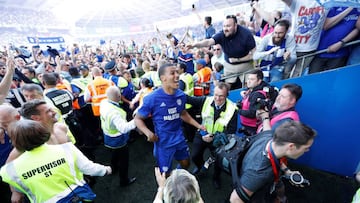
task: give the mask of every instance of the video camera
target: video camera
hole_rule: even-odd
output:
[[[256,108],[257,110],[261,109],[265,110],[265,107],[267,107],[267,110],[271,110],[273,105],[274,104],[279,91],[276,87],[272,86],[264,86],[262,90],[266,93],[265,97],[267,97],[264,99],[258,98],[256,102]]]

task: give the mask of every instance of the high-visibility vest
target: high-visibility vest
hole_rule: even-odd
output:
[[[218,132],[223,132],[233,116],[237,108],[235,104],[228,99],[226,99],[226,107],[225,111],[221,112],[219,117],[215,122],[214,119],[214,108],[211,104],[213,103],[214,99],[214,97],[207,97],[204,102],[201,115],[202,117],[202,123],[205,127],[207,132],[213,134],[214,134]]]
[[[128,139],[129,137],[129,133],[122,134],[119,131],[113,124],[112,126],[112,120],[114,117],[114,115],[120,115],[123,120],[126,121],[126,112],[122,109],[121,109],[119,105],[113,104],[106,99],[101,102],[100,106],[101,106],[100,110],[101,114],[100,117],[101,123],[101,127],[103,131],[104,135],[104,144],[106,147],[113,148],[118,148],[122,147],[127,144]]]
[[[257,118],[252,118],[246,117],[242,115],[240,115],[241,124],[252,127],[257,127]],[[250,101],[249,99],[252,92],[251,93],[244,98],[243,97],[242,104],[242,110],[249,110],[250,106]],[[265,99],[266,97],[266,92],[262,90],[258,90],[255,92],[258,92],[264,95]]]
[[[113,82],[108,80],[101,77],[95,77],[95,79],[90,83],[89,83],[87,87],[90,93],[91,99],[92,109],[94,116],[100,116],[100,101],[107,98],[106,93],[107,88],[113,85]]]
[[[360,201],[360,188],[359,188],[356,193],[353,197],[352,203],[359,203]]]
[[[157,72],[158,71],[150,71],[141,76],[141,78],[147,78],[152,82],[154,87],[158,87],[161,86],[161,81]]]
[[[76,158],[75,147],[69,143],[65,144],[59,145],[50,145],[44,144],[30,151],[26,151],[18,158],[2,167],[0,171],[0,174],[4,182],[8,183],[27,196],[31,202],[56,202],[72,194],[77,187],[83,187],[86,183],[83,178],[83,174],[76,166]],[[97,196],[90,190],[90,195],[88,200],[92,200]]]
[[[60,90],[58,89],[53,91],[47,92],[45,92],[45,100],[49,105],[53,107],[52,109],[57,113],[56,115],[57,121],[63,123],[67,126],[68,126],[65,121],[65,119],[68,115],[72,113],[73,106],[72,105],[72,95],[66,90]],[[67,135],[73,144],[75,144],[76,140],[74,136],[70,130],[67,130]]]
[[[204,67],[202,68],[195,73],[196,74],[198,78],[197,83],[202,83],[209,82],[211,78],[211,74],[212,72],[210,68],[208,67]]]
[[[184,88],[184,93],[190,96],[193,96],[194,94],[194,83],[192,75],[188,73],[185,73],[181,74],[179,79],[183,81],[186,85],[185,90]]]
[[[56,89],[58,90],[48,91],[50,92],[45,92],[45,97],[47,97],[46,101],[51,101],[51,103],[50,105],[55,107],[55,108],[59,109],[61,115],[63,116],[71,112],[73,108],[72,105],[72,98],[73,98],[70,92],[66,90],[60,89]]]
[[[183,81],[185,84],[185,86],[184,93],[190,96],[194,96],[194,81],[192,75],[188,73],[185,73],[181,74],[179,79]],[[187,109],[191,108],[191,104],[186,104],[186,109]]]
[[[69,82],[65,79],[64,79],[60,82],[62,83],[57,83],[56,85],[56,89],[62,90],[66,90],[70,92],[71,92],[71,87],[70,82]]]

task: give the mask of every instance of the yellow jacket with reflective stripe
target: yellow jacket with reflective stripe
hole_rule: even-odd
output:
[[[67,185],[68,184],[73,190],[78,186],[84,185],[83,175],[74,164],[76,160],[75,154],[71,149],[66,147],[66,144],[62,145],[50,145],[44,144],[32,150],[24,152],[23,154],[13,161],[1,168],[0,174],[4,182],[6,182],[13,186],[22,193],[26,194],[31,202],[55,202],[65,197],[71,193],[71,191]]]
[[[224,132],[225,128],[228,124],[237,108],[235,104],[228,99],[226,99],[226,107],[225,111],[221,112],[219,117],[215,122],[214,119],[214,108],[211,104],[213,103],[214,99],[214,97],[207,97],[204,102],[201,115],[202,115],[202,123],[205,127],[207,132],[213,134],[217,133],[218,132]]]

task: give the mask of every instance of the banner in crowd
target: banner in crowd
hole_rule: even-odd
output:
[[[326,8],[337,7],[349,7],[360,8],[360,0],[316,0],[317,2]]]
[[[27,38],[29,43],[35,46],[37,46],[38,45],[41,50],[47,50],[49,45],[52,49],[56,49],[60,51],[64,51],[65,50],[64,45],[65,47],[65,39],[62,37],[30,37],[28,36]]]

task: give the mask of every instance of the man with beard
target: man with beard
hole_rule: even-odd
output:
[[[224,65],[224,75],[227,76],[235,74],[236,75],[247,71],[253,68],[252,60],[253,56],[256,46],[254,38],[252,34],[248,29],[241,26],[237,24],[237,18],[233,15],[228,15],[223,24],[223,30],[213,36],[209,39],[207,39],[187,45],[186,48],[201,47],[210,47],[211,45],[220,44],[223,49],[225,61],[223,65]],[[225,81],[231,85],[231,89],[236,89],[242,87],[240,77],[230,77]]]
[[[254,60],[261,60],[260,67],[263,72],[265,81],[270,82],[278,81],[283,79],[283,72],[285,67],[291,67],[295,64],[296,60],[296,44],[293,36],[287,34],[290,25],[289,20],[281,19],[275,23],[275,24],[273,33],[265,36],[262,40],[259,46],[257,47],[253,57]]]

